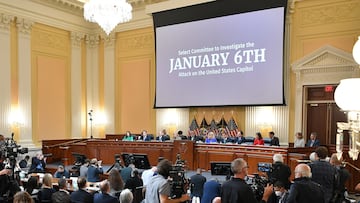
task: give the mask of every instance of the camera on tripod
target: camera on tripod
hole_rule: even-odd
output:
[[[170,195],[171,199],[175,199],[179,198],[184,194],[186,194],[188,185],[189,185],[189,180],[185,178],[185,162],[183,159],[182,161],[179,153],[177,156],[177,161],[176,159],[175,165],[172,166],[172,168],[169,173],[171,189]]]
[[[9,162],[15,161],[15,159],[18,155],[19,154],[23,154],[28,153],[28,148],[23,148],[19,145],[16,142],[13,138],[14,137],[14,133],[12,133],[11,138],[6,138],[4,143],[2,147],[1,148],[1,154],[2,158],[8,159],[11,161]],[[11,164],[11,168],[12,166],[14,164]]]

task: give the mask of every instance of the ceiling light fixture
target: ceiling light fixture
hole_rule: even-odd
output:
[[[104,31],[108,36],[112,30],[120,23],[129,22],[132,18],[132,6],[124,0],[91,0],[84,4],[84,17],[87,21],[97,23]]]

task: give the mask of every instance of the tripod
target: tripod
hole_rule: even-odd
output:
[[[92,124],[93,119],[92,116],[93,110],[90,110],[88,114],[89,115],[90,125],[90,138],[93,139],[93,134],[92,133],[93,129]]]
[[[121,156],[116,154],[115,157],[115,163],[105,172],[108,173],[114,168],[120,171],[121,171],[121,170],[123,167],[121,163],[120,157]]]

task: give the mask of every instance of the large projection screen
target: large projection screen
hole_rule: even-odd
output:
[[[156,40],[156,98],[155,107],[184,107],[207,106],[248,105],[275,105],[284,104],[283,83],[283,60],[285,7],[276,5],[275,7],[257,9],[249,11],[237,13],[232,12],[228,15],[215,16],[210,18],[200,17],[190,21],[180,20],[179,23],[157,24],[154,16]],[[206,5],[201,5],[201,9],[207,10]]]

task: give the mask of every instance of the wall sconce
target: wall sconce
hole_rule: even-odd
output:
[[[21,112],[19,108],[12,108],[10,114],[9,120],[9,124],[14,128],[19,128],[23,126],[25,122],[24,117]]]
[[[336,89],[334,94],[334,98],[336,103],[343,111],[347,112],[348,122],[337,122],[336,149],[338,158],[342,157],[343,145],[343,131],[345,130],[349,131],[349,155],[353,160],[357,160],[359,152],[360,144],[360,89],[360,78],[350,78],[341,80],[340,83]],[[360,65],[360,37],[359,37],[353,48],[353,56],[356,62]]]

